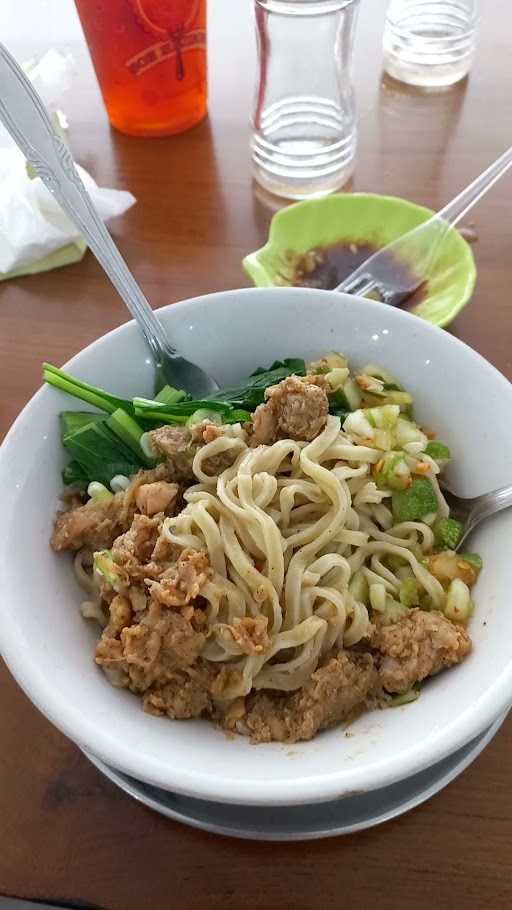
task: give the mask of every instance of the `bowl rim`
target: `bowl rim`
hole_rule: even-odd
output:
[[[375,200],[382,201],[424,214],[428,218],[437,213],[430,208],[400,196],[370,192],[353,192],[351,193],[334,193],[324,197],[301,200],[283,207],[273,214],[271,219],[266,242],[260,247],[243,257],[242,266],[246,274],[253,282],[255,287],[281,287],[273,283],[271,276],[261,260],[262,254],[271,249],[278,237],[280,221],[286,218],[291,210],[295,211],[301,208],[320,207],[330,200],[336,200],[336,203],[346,203],[354,199],[370,202]],[[450,225],[448,232],[457,236],[461,258],[465,261],[466,273],[463,292],[457,302],[450,308],[448,313],[434,322],[419,313],[411,313],[426,322],[441,327],[449,325],[469,302],[475,289],[477,278],[477,270],[473,252],[469,244],[455,226]]]
[[[132,744],[119,741],[106,729],[98,729],[92,717],[75,716],[64,696],[30,663],[23,659],[15,624],[6,610],[0,625],[0,651],[11,673],[28,697],[48,720],[74,742],[125,773],[154,785],[189,796],[231,803],[259,805],[287,805],[320,802],[382,787],[406,778],[452,753],[486,729],[512,703],[512,658],[502,672],[474,703],[448,725],[431,732],[426,740],[374,766],[372,780],[368,780],[363,769],[342,767],[337,771],[318,776],[309,774],[299,778],[256,781],[250,778],[233,779],[212,774],[192,772],[152,756],[145,756],[143,767]],[[215,301],[244,306],[249,298],[267,295],[271,289],[245,288],[200,295],[159,309],[161,315],[170,310],[184,314],[197,304],[207,300],[210,308]],[[0,448],[0,479],[7,463],[10,449],[17,444],[17,434],[21,423],[29,417],[46,391],[43,386],[34,395],[16,418]],[[446,333],[452,345],[473,359],[477,368],[490,371],[512,401],[512,385],[495,367],[462,341]],[[76,359],[93,347],[107,344],[112,337],[135,329],[134,321],[130,320],[95,340],[71,358],[63,367],[72,369]],[[303,288],[282,289],[278,293],[296,297],[298,307],[307,305],[312,290]],[[343,295],[351,303],[381,311],[382,304]],[[411,314],[395,309],[398,322],[411,322]],[[423,333],[438,335],[439,329],[423,321]],[[315,290],[314,294],[332,298],[335,292]],[[0,547],[0,577],[2,573],[3,551]]]

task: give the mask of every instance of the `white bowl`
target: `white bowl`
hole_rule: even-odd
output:
[[[512,510],[487,522],[471,539],[471,548],[482,553],[485,567],[476,589],[476,612],[470,626],[475,650],[461,666],[440,675],[426,685],[418,701],[402,708],[365,714],[350,727],[350,737],[340,727],[321,734],[311,742],[289,746],[278,744],[252,746],[245,738],[229,739],[206,721],[173,722],[144,714],[138,697],[111,687],[92,659],[97,633],[78,612],[80,597],[68,558],[52,553],[47,542],[61,485],[60,473],[65,457],[60,445],[57,415],[70,399],[46,387],[35,395],[13,426],[0,452],[0,487],[2,491],[0,568],[1,596],[0,648],[10,669],[31,700],[66,735],[110,765],[141,780],[185,795],[235,803],[276,805],[315,802],[382,787],[421,770],[458,749],[489,726],[512,703],[512,617],[509,570]],[[226,385],[234,382],[257,366],[288,355],[314,356],[333,348],[344,351],[356,364],[373,361],[394,372],[414,396],[420,419],[435,428],[454,453],[449,479],[461,495],[472,496],[512,482],[512,387],[491,365],[451,335],[399,310],[326,291],[268,288],[223,292],[174,305],[159,312],[177,347]],[[127,396],[152,393],[152,366],[137,327],[130,322],[99,340],[71,360],[67,367],[77,376]]]

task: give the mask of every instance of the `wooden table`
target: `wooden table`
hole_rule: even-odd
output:
[[[118,910],[158,910],[162,907],[264,910],[349,906],[385,910],[508,908],[512,905],[510,752],[512,745],[512,720],[507,721],[485,753],[448,789],[405,817],[359,835],[303,845],[257,844],[210,836],[167,821],[129,799],[100,776],[76,748],[37,713],[2,666],[0,673],[0,894],[51,899]],[[73,92],[63,102],[71,122],[71,140],[76,156],[101,184],[131,189],[139,203],[123,218],[111,223],[116,240],[155,307],[191,295],[247,284],[239,262],[244,254],[264,242],[272,210],[251,185],[248,142],[254,55],[249,0],[211,0],[209,32],[211,75],[210,119],[191,132],[169,140],[136,140],[110,132],[70,0],[24,0],[1,0],[0,36],[20,58],[52,46],[71,49],[79,65]],[[353,188],[402,195],[437,209],[510,143],[512,97],[507,0],[486,0],[478,56],[469,81],[449,91],[423,95],[380,79],[383,2],[363,0],[357,43],[355,78],[360,117],[360,152]],[[40,361],[63,362],[86,344],[126,319],[127,314],[90,253],[80,264],[44,275],[0,284],[0,430],[5,431],[40,383]],[[474,217],[480,240],[474,249],[480,273],[474,300],[450,329],[512,378],[512,326],[510,314],[511,175],[480,205]]]

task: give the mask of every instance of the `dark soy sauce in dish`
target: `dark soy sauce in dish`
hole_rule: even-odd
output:
[[[346,242],[328,246],[315,248],[302,255],[296,264],[292,284],[296,286],[332,290],[379,249],[376,245]],[[406,288],[417,284],[417,279],[409,265],[393,256],[392,252],[384,252],[379,261],[379,277],[398,288]],[[394,306],[406,303],[411,306],[417,304],[427,296],[428,288],[428,281],[424,281],[413,293],[397,291],[393,299]]]

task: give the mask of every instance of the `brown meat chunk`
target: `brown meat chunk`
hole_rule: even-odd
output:
[[[171,456],[182,453],[187,451],[191,443],[192,435],[189,429],[184,427],[168,426],[162,426],[150,432],[150,439],[153,446],[160,454]]]
[[[271,444],[281,438],[310,441],[320,434],[326,425],[328,413],[328,398],[322,384],[309,382],[307,377],[303,380],[296,376],[290,376],[277,385],[267,388],[265,392],[266,403],[258,407],[253,416],[253,428],[252,445]]]
[[[150,568],[148,576],[153,577],[157,577],[158,573],[157,569],[160,568],[160,573],[164,571],[165,567],[170,564],[176,562],[182,550],[182,548],[168,540],[163,534],[160,528],[160,533],[156,541],[154,550],[152,554]],[[156,575],[151,571],[152,567],[156,570]],[[153,566],[154,562],[158,565]]]
[[[219,438],[223,435],[225,435],[223,427],[215,424],[209,424],[207,423],[202,425],[202,439],[205,444],[212,442]]]
[[[321,374],[309,374],[305,377],[305,381],[309,384],[315,385],[327,392],[329,391],[330,387],[325,375]]]
[[[164,480],[168,478],[168,472],[165,465],[161,465],[154,469],[146,471],[142,470],[135,475],[126,491],[118,493],[109,499],[100,501],[89,500],[86,504],[57,515],[53,534],[51,538],[51,545],[54,550],[77,550],[84,546],[97,550],[110,547],[116,538],[130,527],[136,508],[135,498],[137,491],[142,485]]]
[[[118,637],[124,628],[130,624],[132,615],[131,606],[128,600],[122,596],[118,595],[113,598],[109,608],[110,616],[109,624],[104,631],[110,636]]]
[[[77,550],[84,546],[88,546],[94,550],[110,547],[114,539],[130,525],[132,516],[125,516],[123,507],[124,501],[124,493],[118,493],[110,499],[96,502],[91,500],[86,504],[65,512],[58,513],[50,543],[53,549],[57,551],[66,550]]]
[[[206,667],[197,669],[193,667],[184,671],[175,671],[164,686],[152,689],[145,693],[143,700],[144,711],[159,716],[166,715],[172,719],[186,719],[199,717],[211,709],[211,701],[208,689],[208,684],[210,673]]]
[[[278,741],[291,743],[310,739],[320,730],[339,723],[353,713],[355,709],[364,707],[378,691],[378,676],[371,656],[367,654],[353,654],[343,650],[335,657],[329,659],[313,673],[309,681],[300,689],[292,693],[283,695],[272,692],[257,692],[248,696],[246,700],[246,716],[236,722],[236,729],[247,732],[254,743]]]
[[[103,632],[96,650],[96,661],[116,685],[129,685],[132,690],[142,693],[155,683],[159,685],[167,684],[171,674],[177,669],[190,666],[195,662],[205,642],[205,636],[199,629],[201,625],[195,614],[202,611],[190,607],[190,617],[168,608],[154,600],[149,602],[149,608],[134,612],[130,601],[127,597],[115,595],[110,605],[110,622]],[[185,560],[185,576],[194,574],[194,560]],[[203,554],[198,554],[203,565],[205,560]]]
[[[211,572],[206,552],[189,549],[184,549],[177,562],[164,571],[159,581],[149,582],[150,593],[159,603],[172,607],[186,606],[200,594],[202,588],[211,576]]]
[[[131,624],[132,612],[129,601],[123,596],[117,595],[112,599],[109,609],[110,613],[110,622],[103,631],[96,648],[96,662],[104,669],[113,685],[128,686],[129,678],[124,657],[122,644],[120,640],[120,636],[124,628]]]
[[[126,661],[144,671],[148,670],[154,665],[159,653],[161,645],[161,635],[145,624],[138,623],[132,627],[128,627],[122,632],[121,641],[123,649],[123,656]]]
[[[64,490],[60,497],[63,507],[62,511],[69,511],[84,505],[88,498],[86,491],[81,489],[77,490],[72,488]]]
[[[169,609],[154,601],[138,623],[123,629],[121,633],[121,641],[123,648],[123,657],[126,662],[132,688],[136,691],[145,691],[154,683],[161,685],[166,684],[175,670],[192,665],[196,660],[205,643],[205,636],[195,630],[189,620],[180,613]]]
[[[274,443],[278,437],[278,422],[274,407],[273,409],[268,403],[259,405],[256,409],[253,415],[252,426],[252,434],[250,438],[250,444],[254,447],[261,444],[270,445]]]
[[[115,539],[112,548],[112,555],[115,562],[122,567],[131,579],[143,580],[149,573],[147,564],[151,558],[157,543],[161,525],[160,517],[150,517],[135,514],[131,527],[123,534]]]
[[[214,477],[219,475],[225,470],[233,465],[240,453],[236,450],[231,449],[217,454],[203,460],[202,463],[202,469],[207,476]]]
[[[193,440],[191,431],[187,428],[181,427],[163,426],[150,432],[150,441],[158,453],[166,456],[168,469],[172,479],[179,482],[191,482],[194,478],[192,467],[193,460],[198,446]]]
[[[147,593],[143,586],[135,584],[131,584],[127,591],[127,597],[129,598],[133,611],[137,613],[145,611],[148,605]]]
[[[166,481],[156,481],[156,482],[145,484],[139,486],[135,495],[135,499],[137,508],[143,514],[151,517],[159,513],[163,513],[170,515],[174,513],[174,508],[176,504],[179,492],[179,486],[174,483],[170,483]]]
[[[191,428],[192,441],[201,444],[206,444],[214,441],[224,435],[225,435],[225,427],[221,425],[210,423],[207,421],[202,421]]]
[[[415,683],[437,673],[444,668],[460,663],[471,650],[471,641],[467,632],[462,626],[454,624],[438,611],[427,612],[420,609],[412,609],[396,623],[384,624],[378,618],[371,643],[373,647],[382,655],[379,664],[379,673],[383,688],[390,693],[398,693],[406,691]]]
[[[124,504],[126,509],[135,510],[137,493],[142,486],[169,480],[169,472],[168,467],[164,464],[159,464],[154,468],[140,471],[133,476],[129,485],[124,494]]]
[[[128,686],[135,692],[146,692],[151,686],[162,687],[169,682],[171,674],[178,669],[192,665],[196,660],[206,641],[207,624],[204,609],[205,603],[199,597],[201,588],[210,577],[211,571],[206,553],[189,549],[185,551],[172,545],[169,552],[166,547],[162,554],[173,559],[171,563],[155,561],[155,553],[159,546],[162,517],[160,512],[156,517],[135,514],[131,528],[113,542],[112,555],[125,579],[122,590],[126,597],[114,596],[110,608],[111,619],[97,646],[96,659],[114,684]],[[113,593],[105,591],[105,599]]]
[[[104,631],[96,647],[95,658],[97,663],[102,666],[108,668],[114,666],[124,670],[125,666],[123,654],[123,648],[119,639],[106,636]],[[128,684],[128,677],[126,677],[126,684]]]

